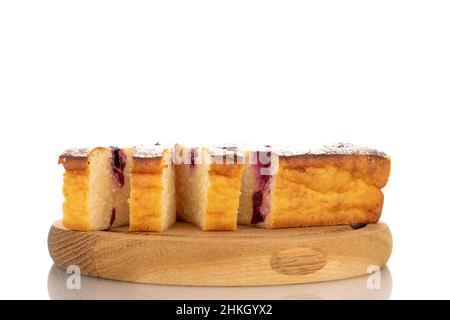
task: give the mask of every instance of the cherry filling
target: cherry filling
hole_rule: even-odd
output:
[[[270,186],[273,176],[267,172],[262,172],[264,168],[271,168],[271,160],[268,158],[272,157],[270,152],[266,152],[267,163],[261,163],[260,152],[257,152],[257,163],[253,166],[255,179],[256,189],[252,196],[252,202],[253,212],[251,222],[251,224],[256,224],[262,222],[264,222],[270,210],[270,204],[265,201],[270,193]]]
[[[127,158],[125,153],[120,149],[116,147],[111,147],[110,164],[112,174],[113,178],[113,181],[121,187],[123,187],[125,183],[124,169],[125,169]],[[111,228],[115,221],[116,217],[116,210],[114,207],[111,212],[110,220],[109,224],[109,228]]]
[[[109,226],[111,229],[111,227],[113,224],[115,220],[116,216],[116,212],[115,208],[113,208],[111,214]]]
[[[252,198],[253,209],[253,213],[251,221],[251,224],[258,224],[256,223],[264,222],[265,218],[261,211],[262,206],[263,202],[263,192],[261,191],[257,191],[253,193]]]
[[[118,148],[112,147],[111,150],[111,169],[114,177],[117,182],[119,183],[120,187],[123,187],[125,183],[124,170],[126,165],[126,161],[127,159],[126,155],[123,151]]]
[[[190,151],[190,164],[191,166],[195,166],[195,157],[196,155],[195,148],[191,148]]]

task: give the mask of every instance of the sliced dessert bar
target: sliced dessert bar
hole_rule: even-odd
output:
[[[112,147],[100,147],[91,149],[68,149],[59,158],[59,163],[65,167],[63,191],[65,199],[63,206],[63,225],[69,229],[85,231],[96,230],[105,230],[113,227],[127,225],[129,220],[129,212],[127,199],[130,191],[129,178],[130,162],[131,150]]]
[[[284,150],[270,147],[255,148],[246,152],[246,167],[243,174],[238,221],[241,224],[269,228],[273,228],[368,223],[373,223],[377,222],[381,214],[383,203],[383,194],[381,190],[387,183],[390,170],[390,157],[379,151],[341,143],[317,150],[307,151]]]
[[[174,170],[171,148],[157,144],[150,146],[139,146],[134,148],[131,170],[131,190],[129,202],[130,206],[130,224],[129,229],[132,231],[165,231],[176,221]]]
[[[237,212],[239,204],[241,177],[244,166],[244,154],[235,148],[221,147],[183,147],[177,144],[175,148],[176,196],[176,205],[178,217],[182,220],[190,222],[205,230],[235,230],[237,226]]]

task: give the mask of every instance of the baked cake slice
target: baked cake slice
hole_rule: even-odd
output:
[[[168,229],[176,220],[175,197],[174,166],[172,160],[172,149],[157,144],[152,146],[138,146],[133,149],[131,172],[131,191],[129,200],[130,210],[130,222],[129,229],[132,231],[163,231]]]
[[[87,148],[73,149],[66,150],[59,158],[59,163],[65,167],[63,191],[65,200],[63,204],[63,225],[69,229],[85,231],[96,230],[105,230],[113,227],[127,225],[129,220],[129,211],[127,199],[130,191],[129,177],[131,150],[112,147],[99,147],[91,149]]]
[[[180,219],[194,224],[204,230],[237,230],[237,214],[239,203],[241,177],[244,166],[244,154],[236,148],[220,147],[184,147],[176,144],[174,152],[176,180],[176,202],[177,214]]]
[[[341,143],[316,150],[308,151],[297,151],[275,148],[268,146],[250,149],[246,153],[246,165],[243,175],[238,220],[239,224],[270,228],[335,225],[346,224],[364,224],[377,222],[381,214],[383,203],[383,194],[381,190],[387,183],[390,171],[390,157],[384,153],[376,150]]]

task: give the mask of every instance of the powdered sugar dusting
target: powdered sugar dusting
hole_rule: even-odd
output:
[[[169,146],[165,146],[158,143],[151,145],[139,145],[134,147],[134,150],[133,157],[138,158],[150,158],[161,157],[165,149],[172,148]]]
[[[87,157],[93,149],[94,148],[69,148],[71,149],[66,149],[61,155],[61,157],[69,157],[80,158]]]
[[[337,144],[327,145],[317,149],[313,149],[305,150],[289,148],[273,148],[273,151],[277,153],[278,155],[287,157],[291,156],[314,155],[359,155],[374,156],[386,158],[389,156],[385,153],[378,150],[360,146],[349,143],[335,143]]]
[[[244,158],[244,151],[274,152],[280,156],[287,157],[293,156],[322,155],[361,155],[374,156],[388,158],[387,154],[381,151],[348,143],[338,143],[329,145],[314,149],[302,149],[294,147],[275,146],[263,145],[235,144],[228,144],[208,145],[202,146],[198,145],[190,148],[206,148],[212,156],[235,156],[239,158]],[[172,145],[164,145],[157,143],[152,145],[139,145],[134,147],[134,152],[133,156],[136,158],[148,158],[161,157],[165,149],[173,149]],[[60,157],[73,157],[80,158],[87,157],[94,148],[90,147],[88,148],[71,148],[64,151]]]

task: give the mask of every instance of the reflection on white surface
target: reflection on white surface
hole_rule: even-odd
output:
[[[390,272],[387,267],[381,270],[378,274],[380,276],[379,281],[371,281],[370,275],[350,279],[326,282],[305,284],[268,286],[244,287],[198,287],[143,284],[117,281],[85,276],[81,276],[81,289],[68,289],[66,283],[69,276],[65,270],[53,265],[50,270],[48,278],[48,291],[50,299],[148,299],[159,300],[170,299],[181,300],[204,299],[274,299],[389,299],[392,287],[392,280]],[[377,283],[379,288],[373,288],[372,283]]]

